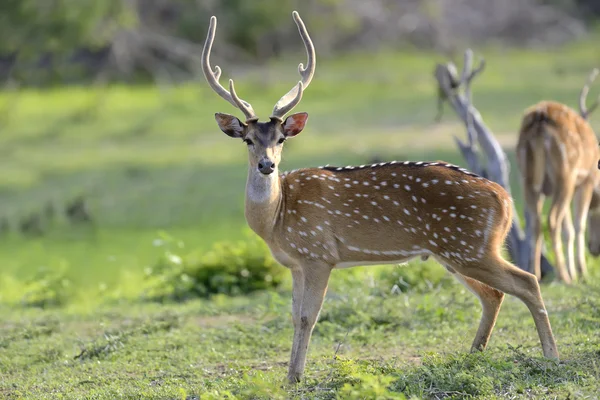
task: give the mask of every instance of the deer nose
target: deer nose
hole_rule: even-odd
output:
[[[261,173],[265,175],[269,175],[270,174],[274,171],[275,167],[275,165],[272,161],[265,159],[266,160],[261,160],[258,164],[258,168]]]

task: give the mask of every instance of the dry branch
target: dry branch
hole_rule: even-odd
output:
[[[472,105],[471,96],[471,84],[473,79],[485,69],[485,62],[482,58],[477,68],[473,69],[473,52],[468,48],[464,55],[464,63],[458,84],[452,81],[452,77],[457,78],[455,65],[451,62],[437,66],[435,75],[439,89],[466,126],[467,132],[467,143],[455,136],[456,142],[470,170],[501,185],[510,193],[509,171],[510,166],[506,155],[490,129],[486,126],[478,110]],[[513,205],[514,212],[513,223],[506,241],[507,247],[512,261],[523,270],[529,271],[530,238],[531,232],[524,233],[521,229],[516,210]],[[543,252],[541,256],[542,276],[552,271],[553,267]],[[484,157],[479,158],[476,147],[481,149]],[[484,166],[482,159],[487,161]],[[463,94],[459,91],[463,87]]]

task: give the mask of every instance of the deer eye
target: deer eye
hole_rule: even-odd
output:
[[[248,145],[253,145],[253,142],[249,139],[244,139],[243,141]]]
[[[285,143],[283,142],[287,139],[284,137],[283,137],[279,139],[277,143],[280,144]]]

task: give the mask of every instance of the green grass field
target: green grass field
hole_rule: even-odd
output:
[[[596,398],[600,390],[600,341],[597,334],[600,323],[600,263],[588,256],[592,276],[589,282],[571,288],[554,282],[542,288],[562,358],[560,364],[543,360],[535,328],[524,304],[507,297],[488,350],[483,354],[467,355],[481,313],[476,299],[434,263],[413,262],[409,267],[379,266],[336,271],[309,352],[306,381],[294,389],[283,385],[292,340],[290,278],[280,266],[284,280],[278,289],[235,296],[220,295],[177,302],[148,300],[149,271],[174,252],[190,263],[219,243],[249,240],[242,207],[247,164],[245,145],[222,134],[213,119],[214,112],[239,113],[209,90],[203,78],[195,82],[164,87],[61,88],[0,93],[0,218],[7,217],[14,228],[29,213],[42,211],[49,201],[61,208],[79,193],[87,196],[95,226],[73,227],[61,215],[47,223],[43,237],[27,238],[14,229],[0,238],[0,398],[16,399],[95,398],[401,398],[533,398]],[[296,110],[310,113],[306,131],[286,144],[282,168],[363,163],[376,156],[383,159],[444,160],[464,165],[453,142],[453,135],[464,137],[464,129],[446,105],[443,123],[433,124],[436,108],[433,68],[439,58],[427,53],[387,51],[377,54],[353,54],[331,59],[319,58],[316,75]],[[474,86],[474,103],[511,158],[522,109],[542,99],[555,99],[576,107],[579,91],[591,68],[600,65],[600,53],[592,40],[551,51],[480,49],[488,67]],[[238,95],[251,102],[259,115],[268,116],[275,101],[297,81],[296,68],[304,55],[294,54],[263,69],[243,70],[220,64],[225,78],[235,77]],[[516,203],[521,202],[515,165],[510,176]],[[165,237],[173,237],[174,249],[161,244]],[[599,115],[591,116],[593,126],[600,122]]]

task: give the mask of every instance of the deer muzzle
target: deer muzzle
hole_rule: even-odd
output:
[[[265,175],[269,175],[274,172],[275,168],[275,164],[270,160],[266,159],[262,159],[258,164],[258,169],[261,173]]]

